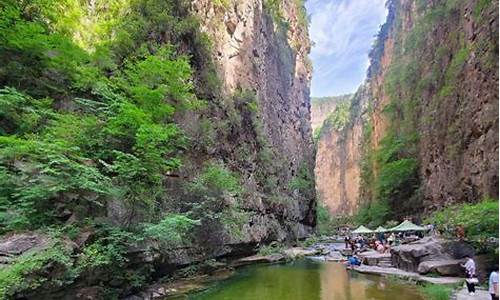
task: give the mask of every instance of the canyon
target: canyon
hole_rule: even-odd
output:
[[[370,63],[366,81],[356,93],[364,95],[360,101],[352,100],[346,125],[339,127],[325,126],[319,136],[316,163],[316,185],[319,196],[334,215],[357,214],[361,208],[381,210],[385,219],[400,219],[406,216],[419,217],[424,213],[457,203],[475,203],[487,198],[498,199],[498,66],[496,56],[498,49],[498,3],[494,1],[420,1],[388,1],[388,15],[386,23],[382,26],[370,54]],[[318,103],[313,102],[313,112],[318,109]],[[332,119],[339,113],[332,109]]]

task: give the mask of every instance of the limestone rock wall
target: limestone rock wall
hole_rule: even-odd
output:
[[[356,212],[358,205],[358,196],[361,182],[360,163],[362,152],[363,127],[366,120],[366,111],[369,99],[369,93],[368,85],[363,85],[352,97],[349,101],[348,121],[341,127],[336,127],[328,122],[323,123],[317,143],[316,165],[315,167],[316,189],[319,200],[327,207],[332,214],[337,215],[351,215]],[[313,103],[313,113],[315,108]]]
[[[418,196],[422,202],[422,210],[432,210],[451,203],[464,202],[476,202],[486,197],[498,198],[498,39],[498,1],[491,1],[482,6],[478,1],[462,1],[452,6],[441,1],[428,1],[422,4],[412,0],[392,1],[392,20],[388,20],[387,33],[379,38],[378,43],[383,45],[382,55],[377,59],[379,68],[370,78],[373,108],[370,139],[371,149],[377,150],[382,139],[391,131],[402,132],[405,120],[412,119],[418,133],[417,150],[419,185]],[[406,82],[401,82],[395,93],[389,90],[388,82],[392,80],[388,70],[411,60],[410,53],[418,55],[419,68],[409,63],[405,68],[415,68],[414,73],[408,72]],[[384,112],[393,102],[402,107],[413,98],[414,106],[411,112],[401,112],[395,117]],[[432,14],[443,14],[440,20],[434,19]],[[377,163],[373,162],[374,175],[377,176]]]
[[[244,241],[256,243],[267,240],[293,239],[307,236],[315,225],[315,191],[306,192],[291,188],[291,183],[302,171],[312,175],[314,163],[314,147],[310,122],[309,84],[311,77],[311,68],[308,58],[310,43],[306,24],[300,18],[302,6],[296,1],[288,0],[278,1],[279,5],[273,7],[266,0],[229,0],[222,4],[209,0],[197,0],[192,3],[193,10],[199,17],[202,23],[201,30],[207,34],[213,42],[212,53],[222,85],[222,97],[228,98],[245,89],[255,93],[257,98],[256,120],[242,113],[241,127],[233,129],[226,137],[218,136],[216,148],[210,156],[222,158],[234,169],[243,175],[244,185],[249,194],[245,196],[243,208],[253,214],[250,223],[244,226]],[[218,113],[211,117],[213,123],[222,123],[227,116],[227,103],[222,102]],[[284,20],[289,26],[286,30],[279,24]],[[247,157],[242,157],[242,145],[246,145],[244,151]],[[259,124],[259,128],[251,127],[251,122]],[[268,163],[264,162],[263,156],[267,156]]]
[[[337,130],[327,129],[320,135],[316,165],[317,192],[334,214],[353,214],[360,207],[384,201],[391,211],[386,219],[401,219],[407,216],[421,216],[425,213],[453,203],[476,202],[488,197],[498,199],[498,1],[438,1],[393,0],[387,2],[389,12],[386,23],[382,26],[370,55],[371,62],[364,91],[367,105],[364,114],[350,114],[349,125]],[[410,160],[414,163],[402,166]]]
[[[338,103],[341,103],[350,100],[354,94],[346,94],[346,95],[327,97],[320,97],[311,99],[311,125],[313,132],[315,132],[320,129],[322,125],[325,120],[335,109]]]

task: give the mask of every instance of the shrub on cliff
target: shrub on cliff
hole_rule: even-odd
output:
[[[442,231],[445,235],[453,237],[457,226],[464,226],[466,239],[472,241],[484,242],[489,238],[498,238],[499,230],[498,231],[499,218],[498,214],[499,208],[499,202],[495,199],[486,199],[476,204],[468,204],[468,203],[449,206],[432,214],[425,222],[435,224],[438,230]]]

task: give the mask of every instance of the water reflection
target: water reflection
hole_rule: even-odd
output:
[[[253,266],[239,270],[237,275],[231,279],[218,284],[207,290],[189,297],[192,300],[299,300],[363,300],[368,299],[379,300],[388,299],[411,300],[422,300],[420,296],[412,286],[387,282],[376,276],[368,276],[346,271],[343,265],[336,263],[321,263],[306,260],[280,265],[263,265]]]

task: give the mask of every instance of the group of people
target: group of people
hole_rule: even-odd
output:
[[[373,235],[369,238],[365,238],[364,236],[360,236],[352,237],[348,235],[344,236],[345,248],[352,250],[352,255],[348,256],[347,263],[348,267],[352,267],[361,265],[361,262],[357,255],[357,253],[370,248],[380,253],[389,253],[392,246],[399,244],[403,236],[392,233],[387,235],[383,233],[379,233],[378,236]],[[475,295],[475,287],[478,283],[478,279],[476,273],[476,265],[472,257],[467,255],[463,264],[461,264],[465,271],[465,279],[467,288],[470,295]],[[492,300],[499,300],[499,275],[498,266],[495,266],[491,272],[489,278],[489,291]]]
[[[377,237],[374,233],[370,238],[365,238],[364,236],[360,236],[352,237],[348,235],[344,236],[345,246],[346,249],[351,249],[354,254],[360,251],[365,250],[369,248],[375,250],[380,253],[389,253],[391,247],[397,244],[400,238],[394,233],[387,235],[384,233],[379,233]]]

